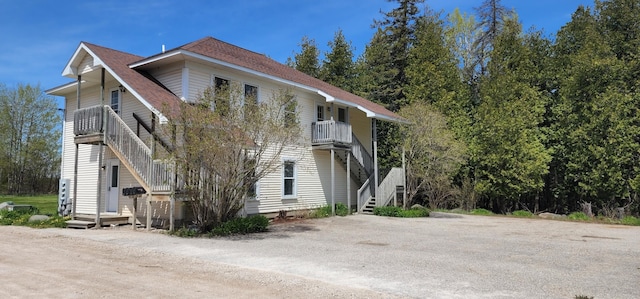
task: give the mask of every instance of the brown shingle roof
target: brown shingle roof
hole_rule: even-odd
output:
[[[280,78],[317,89],[324,92],[337,99],[343,100],[362,107],[376,114],[388,117],[392,119],[402,119],[400,116],[388,110],[382,106],[303,73],[269,58],[268,57],[210,37],[205,38],[195,41],[169,51],[168,52],[180,49],[195,53],[255,71],[272,76]]]
[[[155,80],[152,80],[148,74],[130,68],[128,65],[139,60],[143,59],[143,57],[100,46],[85,42],[82,43],[99,58],[109,68],[133,90],[151,105],[159,111],[166,107],[172,111],[177,109],[181,100],[174,94]]]

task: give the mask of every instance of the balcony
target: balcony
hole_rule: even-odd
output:
[[[328,120],[324,121],[312,122],[312,145],[317,146],[341,146],[346,147],[352,145],[352,128],[350,124],[345,123],[332,120]]]

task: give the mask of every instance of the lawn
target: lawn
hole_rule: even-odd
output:
[[[18,196],[0,195],[0,202],[11,201],[17,204],[26,204],[31,205],[39,209],[39,214],[53,215],[57,215],[58,203],[58,196],[55,194],[50,194],[46,195],[26,196]]]

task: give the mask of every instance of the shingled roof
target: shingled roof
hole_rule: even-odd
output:
[[[254,71],[265,75],[278,78],[305,86],[326,94],[335,99],[357,107],[364,111],[373,113],[375,117],[396,121],[403,120],[400,116],[375,103],[308,75],[276,61],[266,56],[219,40],[211,37],[206,37],[201,39],[170,50],[165,53],[158,54],[147,58],[132,65],[142,65],[147,61],[152,61],[161,56],[170,54],[173,52],[183,52],[185,51],[208,57],[212,59]]]
[[[138,71],[130,68],[128,65],[144,58],[143,57],[104,47],[85,42],[82,42],[87,48],[102,60],[107,67],[112,70],[114,74],[121,79],[129,91],[136,93],[151,105],[159,111],[165,107],[172,110],[177,108],[181,100],[174,94],[161,84],[145,72]]]

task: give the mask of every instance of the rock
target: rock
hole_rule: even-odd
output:
[[[546,212],[542,213],[541,212],[538,216],[541,218],[548,219],[560,219],[565,217],[562,215]]]
[[[28,221],[31,222],[45,221],[49,220],[50,217],[46,215],[32,215],[29,219]]]
[[[8,201],[0,203],[0,210],[9,209],[9,205],[10,206],[14,205],[14,203],[10,201]]]
[[[419,204],[415,204],[411,206],[411,209],[423,209],[425,208],[421,205]]]

